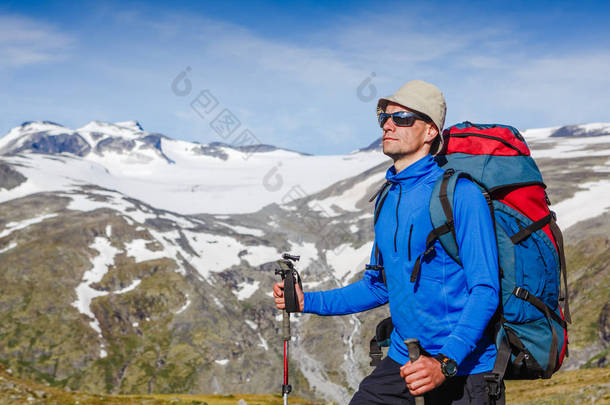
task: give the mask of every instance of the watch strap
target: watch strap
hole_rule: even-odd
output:
[[[439,353],[433,356],[439,362],[441,366],[441,370],[443,374],[446,378],[450,378],[456,375],[457,371],[457,363],[452,359],[441,353]]]

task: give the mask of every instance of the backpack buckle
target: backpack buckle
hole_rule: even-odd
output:
[[[485,389],[489,397],[495,399],[500,399],[502,392],[502,385],[500,376],[496,373],[491,373],[483,375],[487,384]]]
[[[428,247],[424,252],[422,256],[425,257],[426,257],[431,254],[431,253],[435,251],[435,248],[433,244],[432,246]]]
[[[369,357],[371,358],[370,366],[376,367],[380,363],[383,356],[383,353],[380,347],[377,343],[376,338],[373,338],[370,343]]]
[[[527,300],[529,296],[529,291],[521,287],[516,287],[514,291],[513,290],[513,294],[519,298],[527,301]]]

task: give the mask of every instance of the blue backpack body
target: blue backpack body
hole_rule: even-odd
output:
[[[501,297],[498,311],[490,326],[494,334],[498,353],[493,372],[501,378],[513,379],[549,378],[560,367],[567,350],[567,324],[570,320],[567,299],[567,285],[562,236],[553,213],[547,209],[549,202],[541,174],[533,159],[522,135],[514,127],[499,125],[484,125],[467,122],[446,129],[443,134],[444,147],[436,159],[446,174],[436,183],[430,202],[430,214],[433,227],[438,229],[452,222],[453,194],[459,177],[466,177],[479,186],[486,197],[494,220],[499,261]],[[446,232],[438,237],[443,247],[452,258],[460,263],[458,246],[453,232]],[[560,302],[564,302],[565,314],[561,307]],[[561,289],[561,275],[565,285]]]

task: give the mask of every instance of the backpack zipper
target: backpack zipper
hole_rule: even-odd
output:
[[[458,134],[450,134],[450,137],[465,138],[472,136],[472,137],[476,137],[495,140],[503,144],[507,147],[514,150],[521,156],[526,156],[526,155],[522,153],[519,149],[511,144],[507,141],[501,138],[488,135],[468,133],[460,133]]]

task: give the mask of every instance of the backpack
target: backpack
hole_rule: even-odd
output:
[[[567,297],[567,278],[562,235],[553,212],[548,209],[550,204],[540,172],[522,135],[513,127],[495,124],[487,125],[464,122],[443,130],[443,148],[434,160],[446,171],[435,184],[429,204],[430,216],[433,228],[426,240],[426,250],[417,258],[410,281],[415,282],[420,270],[420,262],[426,255],[433,254],[434,244],[437,238],[451,258],[461,265],[453,221],[453,196],[458,179],[463,177],[469,179],[481,189],[491,210],[497,241],[500,277],[500,301],[498,309],[487,328],[494,338],[498,352],[493,371],[485,379],[499,383],[504,379],[524,379],[549,378],[561,365],[568,352],[567,323],[571,322]],[[371,342],[371,366],[380,359],[380,346],[386,346],[390,330],[385,319]],[[378,195],[375,211],[375,220],[389,189],[386,183],[371,200]]]

